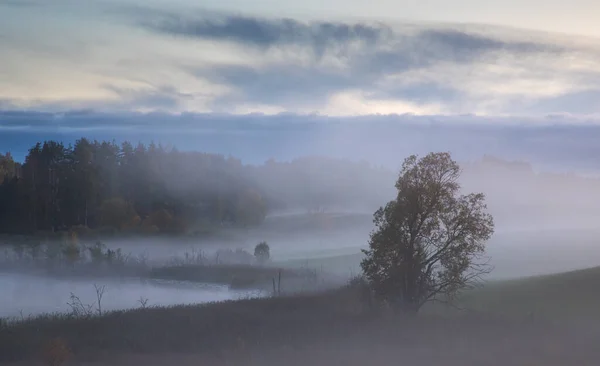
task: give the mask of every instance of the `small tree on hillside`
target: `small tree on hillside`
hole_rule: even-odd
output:
[[[493,218],[486,212],[485,197],[481,193],[461,195],[459,182],[460,168],[448,153],[431,153],[420,159],[412,155],[404,161],[396,186],[398,192],[396,198],[374,213],[375,230],[370,235],[369,250],[364,250],[366,257],[361,264],[364,273],[375,293],[397,309],[416,313],[426,302],[433,300],[450,300],[459,290],[468,286],[490,270],[482,258],[485,248],[485,243],[493,233]]]
[[[265,242],[263,241],[256,245],[254,251],[254,255],[256,259],[257,259],[260,264],[264,263],[270,259],[270,249],[269,245]]]

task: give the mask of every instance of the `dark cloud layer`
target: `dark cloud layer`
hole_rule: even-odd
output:
[[[327,97],[334,91],[352,87],[365,86],[365,76],[361,75],[351,76],[344,72],[337,72],[333,70],[326,70],[316,67],[292,65],[271,67],[267,69],[260,69],[249,66],[212,65],[204,68],[196,68],[191,72],[196,76],[217,83],[231,85],[241,90],[241,94],[228,95],[218,98],[214,104],[218,107],[226,107],[238,102],[265,103],[284,105],[309,106],[317,106],[327,102]]]
[[[560,53],[567,50],[563,47],[541,43],[514,41],[511,42],[491,37],[484,36],[451,29],[428,29],[418,33],[417,40],[426,47],[445,47],[449,50],[456,50],[457,53],[464,52],[473,52],[478,53],[500,50],[521,53],[544,52]]]
[[[182,100],[193,98],[190,94],[183,93],[171,86],[163,86],[148,90],[139,90],[120,88],[108,85],[104,88],[111,91],[119,96],[121,100],[121,104],[125,104],[129,107],[149,107],[161,109],[175,109]]]
[[[294,46],[302,46],[314,56],[313,63],[297,64],[291,59],[266,67],[215,64],[194,68],[191,72],[197,77],[233,87],[237,93],[216,98],[213,107],[217,109],[241,102],[304,107],[308,105],[317,108],[327,103],[328,97],[337,92],[349,89],[359,89],[371,96],[386,99],[402,98],[417,103],[437,102],[443,100],[447,103],[459,100],[461,92],[452,85],[445,85],[431,81],[417,82],[409,86],[384,87],[381,82],[388,76],[416,69],[426,69],[442,63],[462,65],[483,61],[492,63],[499,55],[509,53],[515,56],[537,54],[559,55],[569,50],[552,44],[518,41],[509,41],[476,33],[448,28],[435,28],[415,27],[402,31],[382,23],[303,22],[292,19],[272,19],[220,13],[185,14],[147,9],[136,13],[136,23],[159,34],[191,38],[234,42],[242,46],[264,50]],[[325,53],[340,60],[345,67],[337,68],[324,66],[321,61]]]
[[[320,56],[327,48],[354,41],[360,41],[371,44],[376,43],[392,35],[392,30],[382,24],[370,25],[357,23],[352,24],[329,22],[317,22],[305,23],[292,19],[271,19],[232,15],[216,15],[192,17],[170,13],[146,12],[147,17],[138,23],[156,32],[178,36],[226,41],[231,41],[263,48],[278,46],[298,45],[311,47]]]
[[[389,86],[375,85],[382,75],[357,72],[342,72],[334,70],[325,70],[321,68],[292,65],[259,69],[248,66],[237,66],[215,65],[210,67],[193,69],[193,74],[216,83],[235,86],[241,91],[239,94],[227,95],[217,98],[212,107],[225,110],[235,103],[244,102],[261,104],[266,102],[276,105],[293,105],[301,107],[322,107],[326,105],[329,96],[336,91],[347,89],[358,88],[366,90],[370,99],[394,99],[410,101],[416,103],[439,102],[452,102],[460,100],[461,92],[451,87],[433,82],[416,83],[409,85],[393,85]]]
[[[299,156],[319,154],[361,159],[395,168],[405,155],[416,153],[423,154],[433,150],[453,152],[461,160],[477,159],[486,154],[511,159],[522,159],[550,168],[589,169],[598,170],[600,153],[600,124],[581,124],[580,120],[563,117],[522,120],[465,116],[446,117],[440,116],[372,116],[341,118],[287,114],[271,116],[260,115],[194,114],[188,113],[179,115],[126,113],[113,114],[90,111],[71,111],[63,113],[48,113],[21,111],[2,111],[0,117],[0,150],[9,150],[21,157],[35,140],[58,139],[69,143],[82,136],[113,140],[152,141],[175,145],[182,149],[190,149],[236,155],[249,162],[261,162],[269,158],[288,159]]]
[[[556,46],[530,42],[507,42],[498,39],[451,29],[425,29],[412,34],[404,34],[383,23],[349,23],[318,21],[304,22],[288,18],[274,19],[226,14],[214,14],[193,16],[169,12],[147,11],[138,24],[159,33],[203,39],[226,40],[263,48],[269,47],[295,45],[309,46],[318,54],[322,54],[327,47],[336,47],[355,41],[360,41],[371,47],[380,43],[396,44],[400,43],[407,47],[420,49],[424,56],[434,56],[442,47],[452,51],[457,59],[488,51],[505,50],[519,52],[559,52],[563,49]]]

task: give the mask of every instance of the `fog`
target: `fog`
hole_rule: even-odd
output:
[[[331,0],[316,12],[316,1],[292,2],[226,0],[217,6],[205,0],[104,0],[84,1],[0,0],[0,249],[0,364],[91,365],[390,365],[599,365],[600,239],[600,38],[544,32],[560,28],[576,32],[600,8],[590,0],[565,3],[529,0],[487,13],[472,0],[416,11],[406,1],[390,19],[365,19],[386,12],[384,1]],[[484,193],[487,208],[474,196],[447,206],[444,191],[454,193],[454,163],[441,154],[430,175],[440,175],[440,182],[422,187],[415,183],[424,176],[412,170],[397,183],[411,195],[397,195],[395,183],[406,157],[446,151],[461,166],[460,194]],[[385,226],[373,213],[397,197]],[[530,25],[538,30],[508,29],[509,23]],[[481,24],[441,23],[442,17],[449,21],[478,20]],[[569,20],[573,8],[589,18]],[[410,248],[393,245],[410,235]],[[366,250],[373,234],[373,251]]]
[[[389,123],[382,123],[370,133],[357,123],[349,127],[336,125],[320,128],[298,123],[292,130],[275,128],[288,144],[287,148],[280,144],[277,150],[265,150],[256,155],[244,155],[261,141],[256,140],[243,146],[232,144],[219,146],[220,152],[237,152],[242,161],[252,161],[245,176],[255,182],[278,207],[270,208],[264,221],[259,226],[225,227],[210,236],[156,237],[102,239],[108,247],[156,264],[163,264],[191,253],[215,254],[220,248],[243,249],[250,253],[258,242],[266,241],[271,248],[272,266],[316,268],[323,277],[329,274],[348,278],[360,272],[361,249],[366,248],[370,232],[373,228],[372,213],[395,196],[394,182],[403,159],[409,154],[449,150],[463,167],[461,182],[464,192],[483,192],[496,224],[495,234],[486,248],[494,269],[487,278],[492,280],[552,273],[600,265],[600,250],[597,246],[600,193],[600,180],[588,176],[595,174],[589,159],[585,166],[574,162],[580,149],[566,140],[559,140],[557,133],[567,129],[572,136],[596,129],[580,130],[575,127],[539,127],[539,136],[546,136],[547,140],[536,140],[531,129],[520,139],[509,143],[509,137],[515,135],[521,127],[513,125],[504,128],[477,128],[467,125],[445,126],[447,141],[432,126],[422,127],[409,123],[397,143],[390,133],[402,131]],[[64,310],[70,291],[87,299],[92,295],[94,280],[78,281],[4,274],[0,286],[6,295],[0,307],[0,315],[15,315],[21,308],[25,314]],[[240,294],[222,287],[189,288],[179,285],[150,283],[133,280],[107,283],[106,309],[133,308],[140,297],[148,297],[153,304],[169,305],[185,302],[201,302],[237,298]],[[166,187],[184,197],[196,187],[192,177],[202,176],[202,171],[186,170],[190,177],[162,175]],[[561,141],[571,149],[554,162],[546,156],[549,141]],[[231,141],[233,135],[215,133],[215,140]],[[462,132],[475,139],[471,147],[460,146],[468,140]],[[200,144],[193,146],[187,141],[189,150],[204,150]],[[267,127],[253,127],[265,136]],[[294,141],[289,132],[302,131]],[[310,147],[300,143],[309,139],[315,142]],[[568,173],[583,169],[589,174]],[[207,151],[215,150],[215,145],[207,144]],[[267,162],[259,159],[267,156],[273,159]],[[359,154],[360,146],[369,151]],[[386,134],[379,145],[375,141]],[[385,151],[395,145],[392,153]]]
[[[523,161],[511,161],[488,157],[477,160],[462,162],[463,174],[461,181],[464,193],[475,192],[485,192],[490,213],[495,217],[495,234],[487,245],[487,253],[495,269],[490,275],[491,279],[527,276],[552,273],[600,265],[600,249],[595,242],[600,233],[597,224],[600,219],[597,203],[600,199],[600,180],[573,174],[550,172]],[[373,228],[372,215],[378,205],[373,205],[370,209],[354,210],[343,207],[324,207],[321,216],[310,214],[304,209],[271,212],[261,226],[240,230],[231,230],[224,237],[164,244],[161,239],[144,240],[144,242],[116,241],[109,244],[135,253],[147,255],[152,258],[166,258],[194,250],[214,251],[222,247],[241,248],[251,251],[256,243],[265,240],[270,244],[273,259],[279,262],[355,254],[366,248],[370,232]],[[361,187],[366,191],[376,192],[381,206],[394,197],[394,180],[397,174],[391,170],[381,175],[388,180],[375,182],[373,186]],[[358,261],[349,263],[343,274],[349,275],[359,270]]]
[[[0,273],[0,287],[2,294],[0,301],[0,317],[16,318],[33,316],[48,313],[70,313],[72,309],[69,305],[71,294],[76,295],[84,306],[91,305],[95,312],[98,308],[98,303],[95,285],[99,287],[104,286],[105,290],[101,300],[101,310],[106,311],[155,306],[167,306],[181,304],[193,304],[229,300],[234,300],[261,295],[256,291],[235,291],[224,286],[167,281],[131,279],[108,279],[104,278],[96,280],[68,279],[61,279],[21,274],[7,273]]]

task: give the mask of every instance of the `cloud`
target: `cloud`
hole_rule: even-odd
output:
[[[115,93],[119,98],[118,104],[125,106],[130,109],[141,108],[153,108],[165,110],[176,110],[182,101],[188,99],[193,99],[193,95],[186,93],[182,93],[172,86],[163,86],[156,88],[136,89],[116,87],[108,84],[105,88]]]
[[[0,111],[0,135],[10,136],[9,145],[23,140],[22,153],[37,139],[58,139],[69,143],[82,136],[92,138],[154,142],[174,145],[183,150],[190,149],[234,155],[253,162],[261,162],[271,157],[286,159],[307,155],[327,155],[366,160],[396,169],[403,156],[415,153],[422,154],[432,151],[452,151],[459,160],[473,160],[489,154],[508,159],[523,159],[540,166],[561,169],[597,169],[600,146],[596,143],[600,137],[600,116],[586,120],[570,116],[521,119],[512,118],[461,116],[422,116],[402,115],[347,117],[287,114],[272,115],[250,114],[246,115],[182,113],[177,115],[161,113],[105,113],[88,110],[73,110],[60,113],[45,113],[33,111]]]
[[[559,113],[582,114],[592,114],[600,112],[600,89],[594,89],[592,90],[587,90],[534,101],[528,105],[523,106],[523,111],[533,114],[546,113]]]
[[[439,57],[443,55],[456,59],[468,58],[484,52],[503,50],[525,53],[530,52],[562,52],[564,48],[554,45],[519,41],[507,42],[493,37],[469,33],[454,29],[425,29],[408,32],[403,32],[381,22],[363,23],[350,23],[319,21],[303,22],[288,18],[277,19],[209,12],[203,15],[187,15],[161,11],[144,11],[142,19],[138,19],[138,24],[157,33],[194,38],[236,42],[244,45],[262,48],[293,46],[308,46],[318,55],[322,55],[328,48],[336,48],[342,45],[350,45],[358,41],[368,48],[380,44],[399,45],[404,47],[403,51],[418,51],[424,57]],[[390,54],[382,53],[383,58]]]
[[[139,21],[140,25],[157,32],[177,36],[237,42],[243,44],[263,48],[294,45],[309,46],[318,55],[323,54],[327,48],[356,41],[373,44],[391,36],[391,29],[381,24],[373,25],[357,23],[353,24],[329,22],[313,22],[307,23],[288,18],[280,19],[271,19],[237,15],[217,14],[211,12],[209,15],[193,17],[167,12],[145,12],[145,18]]]
[[[238,93],[225,95],[216,99],[214,105],[226,107],[232,103],[248,102],[253,103],[263,103],[267,101],[276,105],[319,107],[326,103],[328,98],[334,91],[362,85],[360,76],[353,78],[345,73],[338,73],[314,67],[308,67],[290,64],[291,65],[277,65],[266,68],[258,68],[247,66],[214,65],[193,70],[193,74],[197,77],[205,78],[214,83],[221,83],[232,86],[238,89]]]
[[[508,70],[531,69],[542,59],[560,59],[570,57],[581,49],[573,45],[553,43],[545,39],[534,40],[530,37],[521,39],[461,28],[421,26],[403,27],[380,23],[334,22],[319,21],[303,22],[292,19],[275,19],[219,13],[194,13],[182,14],[152,10],[135,18],[137,24],[158,34],[180,37],[190,40],[228,42],[261,55],[262,61],[257,64],[235,65],[210,63],[190,68],[190,72],[197,78],[229,86],[233,92],[215,97],[211,106],[217,111],[237,103],[251,103],[281,106],[290,111],[316,111],[331,110],[330,100],[338,94],[360,90],[366,103],[396,100],[398,105],[409,103],[445,105],[446,113],[482,112],[503,113],[511,99],[530,92],[525,86],[549,82],[547,75],[519,84],[522,75],[508,75]],[[468,72],[449,80],[450,74],[459,72],[462,67]],[[416,73],[434,75],[419,79],[413,79]],[[473,70],[486,70],[474,80]],[[568,88],[558,89],[556,93],[569,93]],[[490,65],[503,70],[490,72]],[[499,91],[490,96],[492,90]],[[500,92],[507,96],[500,98]]]
[[[3,6],[9,7],[24,8],[40,6],[42,4],[40,3],[35,1],[27,0],[0,0],[0,7]]]
[[[554,53],[560,53],[568,51],[567,47],[539,42],[517,41],[513,40],[511,41],[503,40],[498,38],[471,33],[454,29],[428,29],[419,33],[417,37],[418,41],[428,47],[430,46],[444,48],[452,52],[456,51],[457,54],[465,51],[476,53],[481,53],[491,51],[505,51],[521,53],[549,52]]]
[[[0,14],[0,45],[7,56],[0,67],[0,78],[8,87],[0,89],[1,108],[32,107],[47,111],[82,108],[110,111],[216,112],[313,113],[344,115],[349,113],[480,114],[487,115],[502,114],[593,113],[600,112],[600,106],[592,100],[600,75],[600,43],[589,41],[585,44],[576,38],[558,37],[504,29],[463,25],[411,24],[384,22],[314,20],[310,21],[288,18],[273,18],[184,8],[185,0],[164,9],[139,6],[134,8],[101,0],[88,8],[82,2],[74,12],[59,11],[61,7],[46,5],[55,12],[53,17],[43,17],[44,13],[33,11],[29,22],[16,21],[9,14],[23,16],[27,10],[6,10],[7,15]],[[76,2],[60,1],[64,10]],[[123,4],[142,3],[128,0]]]
[[[307,22],[286,18],[278,19],[209,12],[201,14],[195,13],[180,14],[168,11],[147,9],[134,15],[136,24],[159,34],[202,40],[227,41],[246,47],[258,48],[261,52],[275,48],[289,48],[297,53],[301,51],[298,47],[305,48],[319,60],[327,53],[335,57],[345,58],[356,67],[362,66],[363,71],[386,73],[427,66],[439,62],[471,62],[490,53],[505,52],[517,54],[529,54],[548,53],[559,54],[573,50],[565,45],[552,44],[545,41],[530,41],[504,40],[497,35],[485,34],[446,27],[429,28],[425,26],[397,27],[379,22],[364,23],[315,21]]]
[[[388,98],[420,103],[432,102],[445,103],[455,103],[459,102],[462,95],[460,91],[452,87],[433,82],[420,82],[411,84],[390,83],[392,85],[382,85],[371,94],[371,99],[383,99]]]

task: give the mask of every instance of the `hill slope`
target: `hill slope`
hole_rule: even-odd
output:
[[[483,287],[468,291],[461,297],[459,302],[462,307],[482,312],[513,316],[532,316],[552,321],[587,322],[600,319],[600,267],[591,268],[549,275],[529,277],[520,279],[489,282]]]

